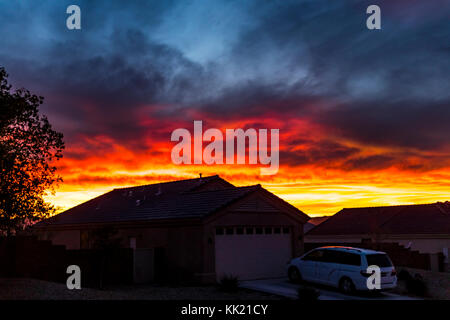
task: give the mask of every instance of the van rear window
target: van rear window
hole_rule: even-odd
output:
[[[370,255],[366,255],[368,266],[372,265],[376,265],[381,268],[385,267],[389,267],[393,265],[392,264],[389,258],[386,254],[368,254]]]

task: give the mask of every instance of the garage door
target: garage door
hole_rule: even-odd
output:
[[[286,270],[285,269],[287,261],[291,259],[292,253],[290,228],[272,227],[235,227],[233,228],[217,228],[215,240],[215,257],[217,278],[219,279],[225,274],[238,276],[239,280],[246,280],[279,277],[286,276]]]

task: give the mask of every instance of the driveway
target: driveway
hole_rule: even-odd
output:
[[[240,282],[241,287],[249,289],[278,295],[293,299],[297,299],[297,290],[300,285],[291,283],[287,278],[279,278],[275,279],[254,280],[244,281]],[[319,300],[418,300],[418,299],[406,296],[403,296],[387,292],[371,294],[364,294],[362,293],[354,295],[346,295],[341,293],[335,289],[318,285],[310,285],[320,291]]]

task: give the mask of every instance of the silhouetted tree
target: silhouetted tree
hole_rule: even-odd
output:
[[[4,68],[0,68],[0,234],[12,235],[25,226],[50,215],[54,210],[53,206],[45,202],[43,198],[47,191],[54,191],[55,185],[62,180],[56,173],[54,161],[60,159],[64,148],[63,135],[53,130],[47,118],[39,114],[39,107],[43,102],[43,97],[33,95],[26,88],[13,91],[7,81],[8,76]]]

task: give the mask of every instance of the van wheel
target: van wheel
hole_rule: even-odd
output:
[[[341,279],[339,283],[339,288],[342,293],[346,294],[350,294],[354,293],[355,289],[355,287],[352,281],[352,280],[347,277],[345,277]]]
[[[290,269],[289,267],[288,274],[289,280],[294,283],[300,283],[302,280],[301,274],[300,273],[296,267],[291,267]]]

